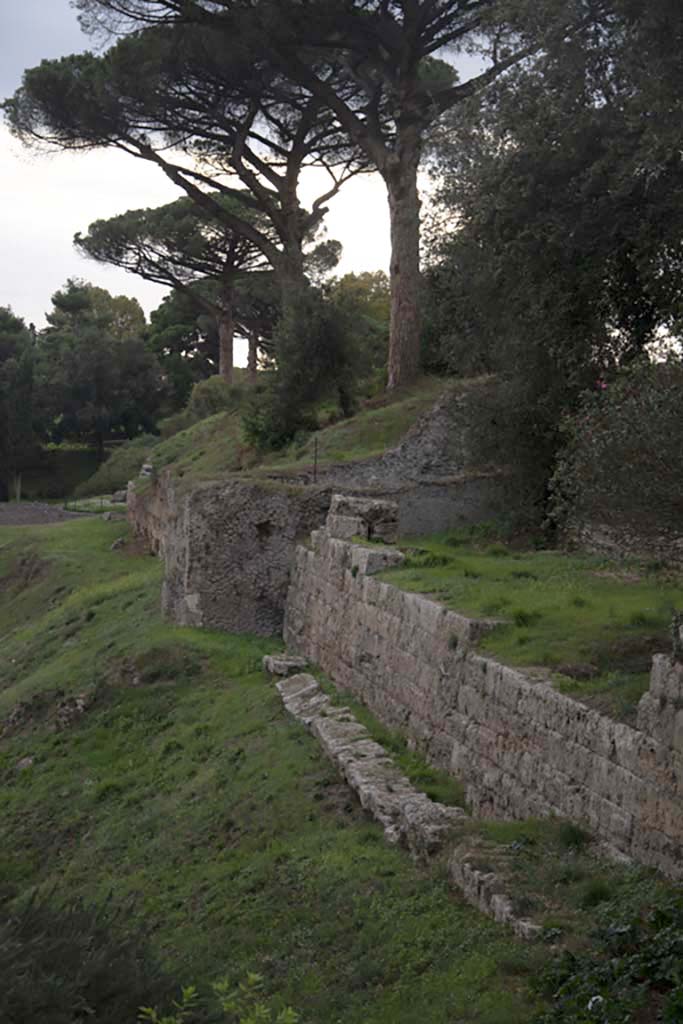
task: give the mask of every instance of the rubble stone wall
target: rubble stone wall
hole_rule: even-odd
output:
[[[166,562],[161,604],[165,615],[175,623],[267,636],[281,632],[290,570],[296,544],[325,519],[331,498],[330,490],[320,487],[297,488],[234,478],[219,484],[208,484],[183,493],[169,476],[163,475],[140,492],[129,487],[129,518],[134,530]]]
[[[312,547],[299,546],[287,601],[285,636],[288,648],[320,665],[341,689],[362,700],[384,724],[402,732],[432,763],[462,779],[475,814],[492,817],[563,816],[589,828],[614,853],[660,869],[673,878],[683,878],[683,667],[662,656],[655,660],[652,691],[642,701],[638,730],[614,721],[521,672],[474,653],[473,644],[490,623],[465,618],[424,597],[402,591],[369,575],[372,565],[358,554],[366,549],[318,529],[312,536]]]

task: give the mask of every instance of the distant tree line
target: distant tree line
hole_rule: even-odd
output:
[[[178,257],[182,264],[176,268],[158,240],[145,252],[144,275],[157,280],[154,260],[159,260],[159,274],[177,274],[178,283],[147,321],[137,299],[112,295],[104,289],[73,279],[53,295],[46,327],[38,332],[6,307],[0,307],[0,500],[21,496],[22,474],[38,463],[44,446],[74,443],[95,447],[99,462],[104,458],[106,443],[156,432],[187,406],[195,384],[215,376],[228,388],[233,380],[232,352],[228,358],[229,374],[220,375],[226,357],[221,328],[227,310],[222,276],[193,278],[188,256]],[[324,359],[317,371],[312,361],[300,379],[318,393],[326,387],[343,403],[350,400],[355,380],[366,380],[381,369],[386,347],[389,317],[389,289],[385,274],[348,275],[322,283],[338,249],[326,243],[316,248],[310,271],[320,285],[310,293],[322,316],[353,324],[353,346],[342,336],[336,348],[320,343],[317,350],[327,358],[338,360],[335,371],[327,375]],[[230,317],[241,337],[249,342],[249,364],[239,380],[254,384],[257,377],[269,382],[272,376],[272,339],[280,314],[279,298],[270,272],[243,273],[232,283]],[[89,245],[118,245],[117,258],[126,259],[136,245],[145,246],[150,240],[143,234],[152,221],[170,216],[168,207],[157,211],[136,212],[93,225],[87,237]],[[271,429],[286,431],[294,413],[285,411],[283,421]],[[197,265],[207,257],[196,244],[193,259]],[[170,222],[180,231],[186,223],[183,216]],[[262,405],[264,385],[259,386],[255,406]],[[303,385],[294,381],[289,395],[291,399]],[[258,441],[260,432],[254,427],[253,440]]]

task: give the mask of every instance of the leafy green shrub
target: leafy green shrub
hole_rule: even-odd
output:
[[[213,993],[226,1024],[298,1024],[300,1018],[294,1010],[288,1007],[276,1012],[264,1001],[263,988],[263,979],[259,974],[251,973],[235,988],[225,979],[213,985]],[[199,994],[195,986],[188,986],[182,990],[180,1000],[174,1002],[170,1013],[162,1015],[154,1008],[148,1007],[141,1008],[139,1020],[148,1024],[183,1024],[194,1019],[200,1003]]]
[[[537,611],[532,611],[521,608],[513,611],[512,615],[515,625],[519,627],[530,627],[538,623],[542,617],[541,613]]]
[[[613,894],[613,889],[605,879],[591,879],[585,885],[581,894],[581,905],[585,908],[590,908],[607,901]]]
[[[679,529],[683,516],[683,495],[680,485],[683,474],[683,363],[676,358],[660,364],[639,363],[621,371],[616,378],[585,397],[578,413],[563,424],[566,443],[552,481],[552,515],[558,523],[600,523],[619,528],[623,527],[645,534]]]
[[[549,964],[538,984],[542,993],[551,1000],[551,1008],[537,1017],[537,1024],[619,1024],[642,1019],[638,1014],[644,1010],[652,1012],[642,1020],[658,1020],[668,1024],[680,1023],[683,1004],[683,977],[681,973],[683,958],[683,891],[656,892],[655,883],[644,882],[641,876],[634,881],[631,892],[621,892],[618,899],[602,902],[596,912],[597,924],[590,950],[583,952],[565,952]]]
[[[161,438],[166,440],[187,429],[193,425],[193,419],[186,408],[159,421],[158,426]]]
[[[172,987],[152,958],[143,937],[132,932],[123,911],[115,912],[108,903],[102,907],[87,906],[79,901],[60,908],[42,897],[34,897],[23,909],[9,914],[0,924],[0,1019],[5,1024],[26,1024],[34,1021],[43,1024],[74,1024],[94,1020],[99,1024],[118,1024],[135,1020],[140,1003],[165,999]]]
[[[321,399],[333,395],[343,416],[350,415],[354,407],[353,386],[357,356],[353,342],[352,322],[343,306],[333,301],[327,301],[314,289],[306,288],[292,299],[277,329],[275,340],[277,368],[264,392],[252,398],[243,417],[245,438],[259,450],[264,451],[282,448],[300,432],[317,429],[318,425],[312,406]]]
[[[240,405],[243,395],[243,390],[238,384],[228,384],[221,376],[212,376],[195,384],[192,390],[187,410],[193,422],[221,412],[234,410]]]
[[[582,850],[590,843],[591,839],[590,834],[579,826],[569,821],[562,821],[558,828],[558,842],[562,848],[578,852]]]

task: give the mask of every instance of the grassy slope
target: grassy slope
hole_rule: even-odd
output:
[[[4,898],[15,898],[34,885],[99,901],[112,891],[117,902],[133,897],[132,914],[152,927],[155,945],[181,981],[206,981],[226,972],[236,980],[250,968],[262,971],[270,988],[301,1009],[308,1024],[411,1024],[422,1019],[437,1024],[461,1020],[503,1024],[526,1021],[532,1016],[523,976],[534,968],[540,952],[512,945],[508,934],[463,905],[448,889],[440,871],[419,871],[402,852],[385,846],[379,829],[368,823],[306,733],[284,715],[278,698],[257,667],[268,641],[171,628],[158,617],[159,564],[153,559],[108,550],[122,527],[99,521],[71,522],[50,529],[0,530],[1,715],[33,694],[32,719],[0,740],[0,876]],[[96,699],[86,714],[67,730],[53,731],[55,688],[76,694],[90,689]],[[33,767],[17,772],[19,760],[34,757]]]
[[[480,647],[510,665],[541,666],[554,671],[566,670],[555,682],[562,690],[588,698],[608,713],[628,719],[648,683],[651,654],[670,648],[669,627],[673,609],[683,607],[683,579],[654,566],[616,565],[601,558],[548,551],[517,551],[499,543],[474,543],[458,533],[452,535],[401,541],[409,556],[405,566],[382,577],[403,589],[432,594],[453,609],[471,614],[497,617],[508,621],[484,639]],[[571,678],[572,674],[594,676],[588,679]]]
[[[129,441],[116,447],[105,462],[86,480],[78,485],[73,493],[78,497],[98,496],[111,493],[118,490],[125,489],[129,480],[137,476],[150,451],[159,441],[155,436],[147,434]]]
[[[242,469],[253,472],[304,471],[314,461],[314,446],[317,441],[319,465],[362,459],[376,455],[399,442],[421,414],[430,408],[444,388],[444,380],[426,377],[418,385],[387,398],[373,400],[353,417],[330,425],[309,436],[303,445],[293,445],[281,452],[259,456],[243,442],[240,411],[215,414],[164,440],[148,438],[138,439],[118,449],[93,477],[78,489],[79,496],[106,494],[126,486],[128,480],[136,477],[143,462],[149,457],[157,469],[172,467],[173,473],[189,484],[216,479]]]
[[[379,454],[398,443],[420,416],[431,408],[448,384],[441,378],[425,378],[418,385],[381,399],[375,399],[349,419],[340,421],[309,436],[303,446],[291,446],[282,452],[272,454],[263,459],[261,464],[268,468],[301,468],[313,463],[316,442],[318,447],[318,459],[320,465],[359,460]]]

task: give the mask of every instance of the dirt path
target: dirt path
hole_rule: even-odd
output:
[[[0,503],[0,527],[7,526],[49,525],[70,519],[81,518],[82,514],[66,512],[61,506],[35,502],[23,502],[21,503]]]

